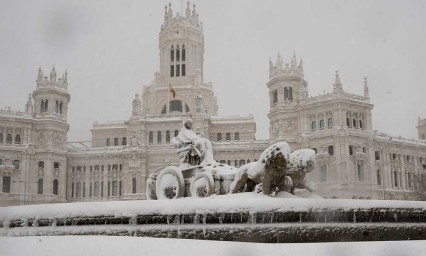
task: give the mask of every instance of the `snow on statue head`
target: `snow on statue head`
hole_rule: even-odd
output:
[[[264,151],[258,161],[244,165],[238,169],[234,181],[231,185],[230,189],[231,193],[237,193],[246,185],[246,191],[253,191],[257,184],[264,194],[270,194],[277,193],[280,191],[286,191],[294,194],[295,188],[306,188],[311,191],[310,187],[306,185],[305,178],[305,174],[313,170],[315,162],[315,151],[308,149],[297,150],[290,154],[290,146],[285,142],[279,142],[270,146]]]

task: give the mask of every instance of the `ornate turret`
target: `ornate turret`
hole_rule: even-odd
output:
[[[339,75],[338,71],[336,71],[335,77],[335,81],[333,87],[333,91],[336,92],[343,92],[343,89],[341,81]]]
[[[32,97],[30,96],[26,105],[26,112],[35,112],[37,118],[58,118],[66,122],[68,104],[70,100],[70,96],[67,90],[68,86],[67,79],[68,79],[67,70],[62,76],[62,78],[57,79],[57,75],[54,65],[50,72],[49,79],[47,77],[43,77],[43,72],[40,66],[37,77],[37,89],[33,92]],[[35,105],[34,108],[30,106]],[[34,104],[33,103],[32,99],[34,99]]]
[[[292,58],[291,59],[290,64],[286,63],[284,66],[283,59],[278,51],[278,53],[276,63],[274,66],[273,63],[270,58],[269,65],[269,72],[270,78],[272,78],[277,75],[283,74],[284,75],[294,75],[298,76],[302,78],[304,77],[303,68],[303,63],[301,59],[299,66],[297,64],[297,59],[295,53],[294,53]]]

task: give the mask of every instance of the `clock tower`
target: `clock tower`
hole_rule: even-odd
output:
[[[203,82],[203,66],[204,44],[204,39],[202,25],[199,21],[195,3],[191,11],[189,1],[184,15],[177,13],[174,17],[171,5],[165,6],[164,23],[161,27],[159,35],[160,61],[160,72],[161,76],[173,84],[180,84],[184,77],[198,75]]]

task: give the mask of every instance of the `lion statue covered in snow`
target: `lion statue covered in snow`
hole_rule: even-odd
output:
[[[243,166],[238,169],[235,178],[230,187],[230,193],[237,193],[245,187],[246,192],[254,191],[256,188],[265,194],[270,195],[281,191],[285,191],[294,194],[295,188],[307,189],[312,192],[312,186],[306,179],[306,174],[310,172],[314,169],[315,159],[315,151],[308,149],[299,149],[290,154],[290,146],[285,142],[278,142],[268,147],[262,154],[260,158],[257,162],[250,163]]]

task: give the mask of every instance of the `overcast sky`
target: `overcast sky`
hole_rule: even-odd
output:
[[[253,112],[257,126],[257,139],[268,138],[269,121],[267,117],[269,106],[268,91],[265,84],[268,80],[269,58],[275,61],[278,50],[284,58],[287,63],[294,52],[304,60],[305,78],[308,82],[311,97],[332,90],[335,70],[339,70],[345,91],[363,94],[363,77],[368,77],[371,101],[375,106],[373,112],[373,128],[394,135],[410,138],[417,137],[416,125],[418,116],[426,117],[426,1],[250,1],[246,0],[236,1],[223,0],[205,1],[197,0],[197,9],[204,24],[205,46],[204,66],[205,82],[212,81],[218,101],[220,115],[247,115]],[[160,0],[139,1],[11,1],[1,0],[0,11],[0,106],[23,110],[28,94],[37,87],[35,81],[38,67],[42,66],[46,76],[54,63],[59,77],[68,68],[70,101],[68,119],[71,128],[68,135],[69,141],[90,139],[90,131],[93,121],[127,120],[131,114],[131,103],[135,93],[141,93],[143,85],[148,85],[159,68],[158,34],[163,21],[164,7],[169,1]],[[175,13],[181,9],[181,0],[172,0],[172,7]],[[187,1],[182,1],[184,11]]]

